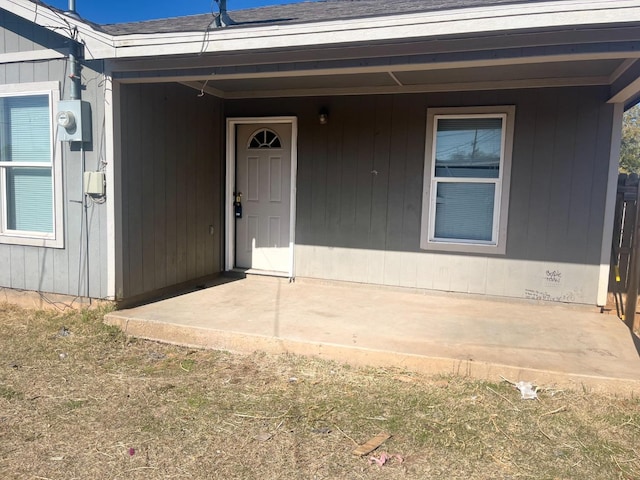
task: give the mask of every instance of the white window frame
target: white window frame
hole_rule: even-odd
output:
[[[0,244],[6,244],[58,248],[64,248],[63,199],[62,161],[61,145],[56,140],[55,136],[54,109],[60,99],[60,87],[59,82],[39,82],[19,84],[0,85],[0,97],[36,95],[47,95],[49,99],[50,137],[52,157],[50,167],[51,167],[53,187],[52,193],[53,217],[53,232],[49,233],[21,231],[8,229],[6,214],[7,197],[6,184],[7,178],[6,171],[7,167],[26,167],[33,166],[40,167],[44,166],[42,162],[33,163],[23,162],[0,162]]]
[[[490,254],[506,254],[509,195],[513,144],[515,113],[515,106],[511,105],[498,106],[427,108],[427,121],[421,231],[420,248],[426,250]],[[500,166],[498,178],[477,180],[464,178],[435,177],[435,156],[437,132],[437,120],[443,118],[503,118]],[[495,190],[492,235],[491,241],[436,238],[435,233],[436,201],[437,184],[446,182],[451,183],[495,183]]]

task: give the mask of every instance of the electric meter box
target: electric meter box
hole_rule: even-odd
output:
[[[58,102],[58,110],[56,115],[57,133],[58,140],[62,141],[77,142],[91,142],[91,108],[89,102],[78,100],[65,100]]]

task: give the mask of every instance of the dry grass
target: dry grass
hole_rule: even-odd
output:
[[[548,479],[640,479],[640,402],[636,399],[577,392],[541,391],[540,401],[522,401],[513,387],[497,378],[495,384],[456,377],[429,378],[402,371],[362,369],[296,356],[242,355],[188,349],[125,338],[119,331],[101,324],[100,312],[83,312],[64,315],[24,310],[0,305],[0,471],[3,479],[231,479],[370,479],[423,478],[506,479],[525,478]],[[363,443],[382,430],[394,436],[376,451],[403,455],[404,463],[394,459],[384,466],[369,465],[367,457],[354,457],[351,453],[356,443]],[[70,335],[61,335],[64,326]]]

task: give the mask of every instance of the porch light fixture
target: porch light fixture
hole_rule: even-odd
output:
[[[319,115],[319,121],[320,125],[326,125],[328,122],[329,117],[329,113],[327,109],[324,107],[322,108],[321,108],[318,115]]]

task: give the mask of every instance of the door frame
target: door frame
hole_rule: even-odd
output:
[[[225,205],[225,272],[235,269],[235,218],[233,204],[236,179],[236,133],[238,125],[251,124],[259,125],[264,124],[291,124],[291,168],[290,209],[289,266],[287,274],[289,278],[294,278],[295,255],[294,257],[295,236],[297,168],[297,116],[279,116],[277,117],[231,117],[226,119],[226,172]]]

